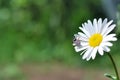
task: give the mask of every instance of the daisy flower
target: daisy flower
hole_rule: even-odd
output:
[[[113,20],[109,21],[106,19],[103,20],[103,22],[101,18],[99,18],[97,22],[97,19],[95,19],[94,18],[93,23],[89,20],[83,24],[81,25],[83,26],[78,28],[83,32],[78,32],[78,34],[74,34],[73,45],[75,49],[76,52],[78,52],[82,51],[81,55],[83,55],[82,58],[82,59],[86,59],[87,61],[91,59],[91,58],[94,59],[95,59],[97,53],[100,53],[98,54],[103,55],[105,51],[106,52],[109,52],[110,50],[109,46],[110,48],[113,44],[112,45],[111,41],[115,41],[117,40],[116,35],[117,34],[112,33],[111,35],[110,33],[115,27],[117,25],[113,24],[112,25]]]

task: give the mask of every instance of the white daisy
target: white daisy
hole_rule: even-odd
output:
[[[81,55],[83,55],[82,59],[86,59],[87,61],[91,59],[91,58],[94,59],[95,59],[97,51],[101,56],[102,54],[103,56],[104,52],[109,52],[110,50],[110,48],[109,47],[113,45],[111,42],[111,41],[115,41],[118,39],[114,36],[116,36],[116,34],[109,34],[115,27],[116,25],[111,23],[114,21],[112,20],[108,22],[107,23],[107,19],[104,19],[102,23],[102,21],[101,17],[99,20],[98,18],[98,22],[95,18],[93,21],[93,24],[89,19],[88,22],[81,25],[83,26],[78,28],[83,32],[78,32],[78,34],[75,34],[74,37],[73,44],[76,52],[82,51]]]

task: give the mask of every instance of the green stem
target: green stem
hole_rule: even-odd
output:
[[[117,68],[115,62],[110,53],[108,53],[108,55],[112,63],[116,74],[117,80],[120,80]]]

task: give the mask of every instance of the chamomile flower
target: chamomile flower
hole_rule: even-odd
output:
[[[110,48],[113,44],[112,45],[111,41],[115,41],[117,40],[116,35],[117,34],[111,33],[110,35],[110,32],[114,29],[116,25],[111,23],[113,22],[113,20],[109,21],[106,19],[103,20],[103,22],[101,18],[99,18],[97,22],[97,19],[95,19],[94,18],[93,23],[89,20],[83,24],[81,25],[83,26],[78,28],[83,32],[77,32],[79,33],[74,35],[73,45],[75,49],[76,52],[78,52],[82,51],[81,55],[83,55],[82,58],[82,59],[86,59],[87,61],[91,59],[91,58],[94,59],[95,59],[97,53],[100,53],[98,54],[103,55],[105,51],[106,52],[109,52],[110,50],[109,46]]]

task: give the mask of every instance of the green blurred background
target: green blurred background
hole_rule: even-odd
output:
[[[111,49],[111,53],[115,58],[116,62],[120,68],[119,59],[119,46],[120,42],[119,38],[120,38],[119,34],[120,30],[119,28],[120,22],[120,17],[119,13],[120,7],[119,5],[120,1],[118,0],[0,0],[0,65],[1,69],[0,76],[1,80],[49,80],[47,79],[26,79],[26,77],[24,73],[23,75],[23,70],[21,70],[21,66],[25,65],[26,66],[31,64],[32,65],[37,65],[45,67],[47,66],[48,67],[52,65],[59,65],[73,67],[79,68],[81,67],[92,68],[96,68],[100,66],[102,66],[102,68],[112,68],[109,66],[112,66],[105,54],[102,58],[99,54],[94,61],[92,60],[88,62],[84,61],[79,54],[75,52],[73,47],[72,44],[73,35],[79,31],[78,27],[82,25],[81,24],[89,19],[92,20],[95,18],[108,18],[110,21],[112,18],[117,25],[116,31],[113,31],[117,33],[118,41],[114,43],[114,45]]]

